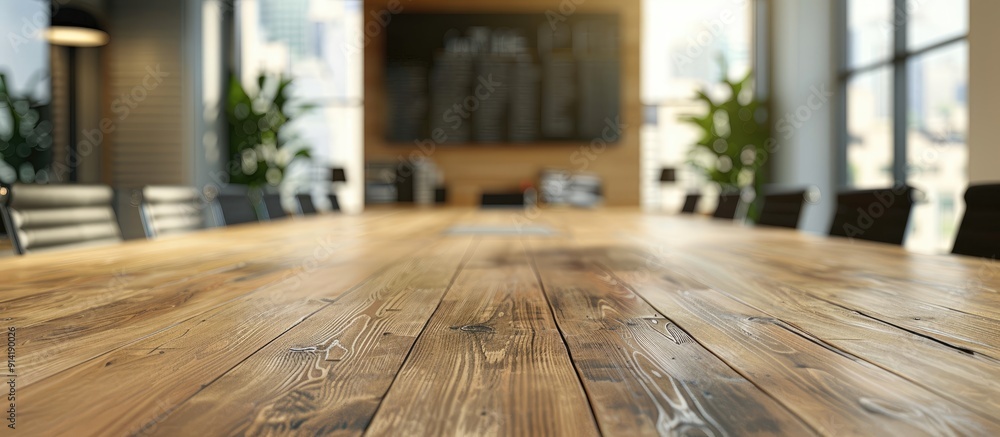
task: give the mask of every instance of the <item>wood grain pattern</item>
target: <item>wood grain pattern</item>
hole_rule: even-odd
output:
[[[23,426],[18,429],[33,435],[127,435],[149,430],[147,425],[185,400],[255,352],[261,347],[322,307],[324,303],[317,299],[288,298],[295,293],[291,287],[276,287],[276,293],[249,297],[238,303],[210,311],[175,327],[106,354],[33,385],[23,393],[22,404],[26,406],[20,417]],[[74,419],[66,420],[64,411],[75,411]],[[46,408],[31,408],[44,403]],[[226,335],[203,335],[214,332]]]
[[[590,398],[602,430],[607,435],[812,435],[814,431],[692,339],[690,335],[605,272],[588,265],[540,264],[538,269],[545,291]]]
[[[808,332],[829,345],[881,367],[987,417],[992,417],[1000,405],[1000,367],[996,359],[962,347],[963,341],[941,331],[952,329],[948,323],[933,324],[933,319],[926,324],[941,332],[941,336],[925,335],[917,329],[901,329],[906,323],[897,324],[881,313],[895,313],[922,306],[937,317],[954,317],[955,311],[914,302],[912,297],[918,290],[895,283],[890,287],[885,283],[867,288],[842,274],[839,282],[833,273],[824,273],[817,279],[817,269],[808,270],[809,275],[789,274],[789,266],[800,265],[806,270],[805,262],[777,256],[781,262],[765,262],[758,249],[752,249],[756,256],[749,254],[739,247],[710,247],[686,248],[675,254],[654,254],[636,246],[605,260],[618,263],[617,268],[626,270],[628,275],[639,275],[649,280],[649,272],[683,272],[689,276],[700,278],[705,284],[786,323]],[[982,317],[969,313],[966,321],[959,317],[957,322],[982,327],[971,334],[975,345],[990,347],[991,329],[996,329],[996,324],[984,322]],[[854,296],[854,300],[844,299],[843,295]],[[631,258],[634,264],[630,266],[626,262]],[[899,346],[886,349],[889,344]]]
[[[371,424],[368,435],[598,435],[597,428],[585,395],[531,268],[526,265],[506,265],[493,268],[467,268],[462,271],[418,341]],[[472,262],[494,258],[495,253],[478,251]],[[507,243],[520,246],[518,240]]]
[[[69,315],[29,326],[18,331],[25,351],[22,360],[34,372],[24,376],[22,384],[26,386],[71,366],[81,359],[87,360],[212,309],[225,302],[265,288],[293,276],[287,269],[274,267],[266,264],[251,264],[226,274],[217,274],[193,284],[183,283],[116,300]]]
[[[656,308],[668,315],[682,327],[697,334],[707,347],[776,398],[785,400],[785,405],[822,433],[834,435],[880,432],[890,435],[980,435],[1000,431],[1000,424],[993,418],[984,418],[901,378],[827,345],[810,334],[763,314],[705,287],[670,288],[670,284],[691,284],[685,278],[667,282],[631,279],[625,274],[623,279]],[[795,402],[796,399],[813,399],[813,402]]]
[[[357,435],[363,432],[412,344],[435,308],[458,268],[469,242],[465,239],[441,243],[433,249],[394,265],[356,290],[331,304],[267,346],[165,417],[148,424],[148,430],[157,435],[224,435],[237,433],[243,435],[271,435],[277,433],[311,435]]]
[[[17,328],[18,429],[27,435],[441,435],[995,435],[1000,434],[1000,264],[993,260],[910,254],[897,247],[810,236],[787,230],[755,229],[697,218],[645,215],[627,209],[500,211],[417,209],[375,210],[359,216],[333,215],[211,230],[177,238],[7,259],[0,263],[0,319]],[[442,231],[456,224],[468,226],[550,225],[559,235],[447,235]]]

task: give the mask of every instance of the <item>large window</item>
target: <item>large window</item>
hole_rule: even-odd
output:
[[[3,75],[11,98],[21,107],[7,108],[6,98],[0,100],[0,148],[12,147],[12,150],[0,150],[0,182],[11,183],[18,180],[26,182],[44,182],[48,180],[48,161],[51,157],[51,139],[52,125],[49,113],[51,101],[49,67],[49,46],[42,34],[49,22],[49,6],[44,2],[24,0],[8,0],[0,2],[0,28],[5,30],[0,48],[0,75]],[[36,143],[8,144],[13,137],[14,116],[25,117],[21,123],[36,123],[35,134],[28,137]],[[22,164],[19,169],[4,161],[2,157],[10,153],[16,153],[22,158],[27,158],[31,155],[44,155],[40,160],[45,162],[44,166],[37,167]],[[41,122],[32,118],[41,116]]]
[[[363,52],[366,41],[363,33],[362,0],[239,0],[240,67],[244,83],[252,83],[260,72],[280,73],[293,79],[292,94],[300,101],[315,105],[316,109],[293,121],[295,133],[309,145],[313,156],[312,164],[290,169],[282,188],[287,192],[311,190],[314,194],[323,195],[329,188],[326,167],[346,168],[348,183],[338,190],[340,206],[347,210],[361,209],[363,158]],[[368,25],[379,24],[373,20]]]
[[[950,249],[960,219],[962,196],[968,182],[967,170],[968,154],[966,143],[968,122],[967,88],[968,84],[968,0],[850,0],[845,3],[845,54],[842,84],[846,97],[842,151],[844,167],[841,172],[844,186],[860,188],[876,188],[904,182],[916,187],[923,195],[914,213],[907,245],[910,249],[927,252],[944,252]]]
[[[753,1],[713,0],[643,0],[641,97],[645,113],[641,134],[642,152],[642,205],[648,208],[679,209],[683,199],[683,190],[701,189],[704,182],[697,173],[686,169],[687,153],[699,139],[699,131],[692,126],[678,121],[681,116],[701,113],[707,110],[695,98],[697,90],[707,87],[712,90],[724,74],[733,79],[741,79],[751,70],[753,49],[752,27]],[[659,182],[659,170],[664,167],[679,168],[678,184],[664,191]]]

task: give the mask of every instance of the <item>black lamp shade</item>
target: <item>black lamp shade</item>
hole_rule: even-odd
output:
[[[661,172],[660,178],[660,182],[676,182],[677,180],[676,169],[672,168],[664,168]]]
[[[343,168],[330,168],[330,178],[331,182],[345,182],[347,181],[345,172]]]
[[[109,37],[93,15],[81,9],[64,6],[57,9],[51,18],[51,25],[47,33],[47,38],[52,44],[57,45],[75,47],[93,47],[105,45],[108,41]]]

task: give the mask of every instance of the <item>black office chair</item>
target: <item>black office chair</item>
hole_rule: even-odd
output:
[[[219,194],[215,200],[215,204],[218,212],[221,219],[221,223],[228,226],[250,223],[255,223],[260,221],[257,211],[250,199],[246,194]]]
[[[16,184],[0,187],[0,213],[15,252],[20,255],[84,246],[104,245],[118,243],[123,239],[113,206],[115,193],[110,187],[102,185],[50,185]]]
[[[763,200],[763,206],[757,224],[763,226],[781,227],[788,228],[797,229],[806,198],[806,190],[791,192],[766,194]]]
[[[898,186],[893,188],[853,191],[840,193],[837,198],[837,206],[833,222],[831,226],[830,235],[853,238],[902,246],[913,205],[915,189],[908,186]]]
[[[201,229],[205,226],[205,206],[198,191],[194,188],[181,186],[147,186],[142,189],[142,202],[140,206],[140,215],[147,238],[151,239],[162,236],[183,234]]]
[[[485,209],[502,208],[525,208],[525,203],[524,194],[522,193],[510,192],[512,193],[483,193],[481,196],[481,207]]]
[[[282,205],[280,194],[263,194],[262,200],[267,214],[268,220],[273,220],[288,217]]]
[[[334,194],[329,194],[328,197],[329,200],[331,205],[331,211],[340,211],[340,208],[337,196]]]
[[[731,220],[734,220],[739,209],[741,196],[739,192],[723,192],[719,197],[718,205],[713,215],[714,218]]]
[[[953,253],[957,254],[996,259],[1000,254],[1000,184],[970,186],[965,194],[966,210],[953,249]]]
[[[302,215],[314,215],[318,213],[318,210],[316,209],[310,194],[298,194],[295,196],[299,206],[299,210]]]
[[[686,195],[684,204],[680,212],[683,214],[694,214],[697,210],[698,203],[699,203],[701,198],[701,194],[690,194]]]

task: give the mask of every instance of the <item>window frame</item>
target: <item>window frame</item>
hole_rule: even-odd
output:
[[[848,118],[848,87],[853,77],[887,67],[891,69],[893,93],[891,97],[892,114],[893,152],[892,175],[896,184],[908,184],[908,154],[909,68],[911,61],[925,54],[948,48],[969,41],[969,29],[963,34],[931,43],[915,49],[908,48],[910,15],[907,11],[909,0],[893,0],[892,15],[893,35],[892,42],[893,48],[891,57],[855,66],[850,66],[849,27],[849,1],[839,1],[836,13],[839,50],[839,68],[838,81],[839,109],[837,113],[837,184],[843,189],[852,188],[849,171],[848,155],[849,141]]]

